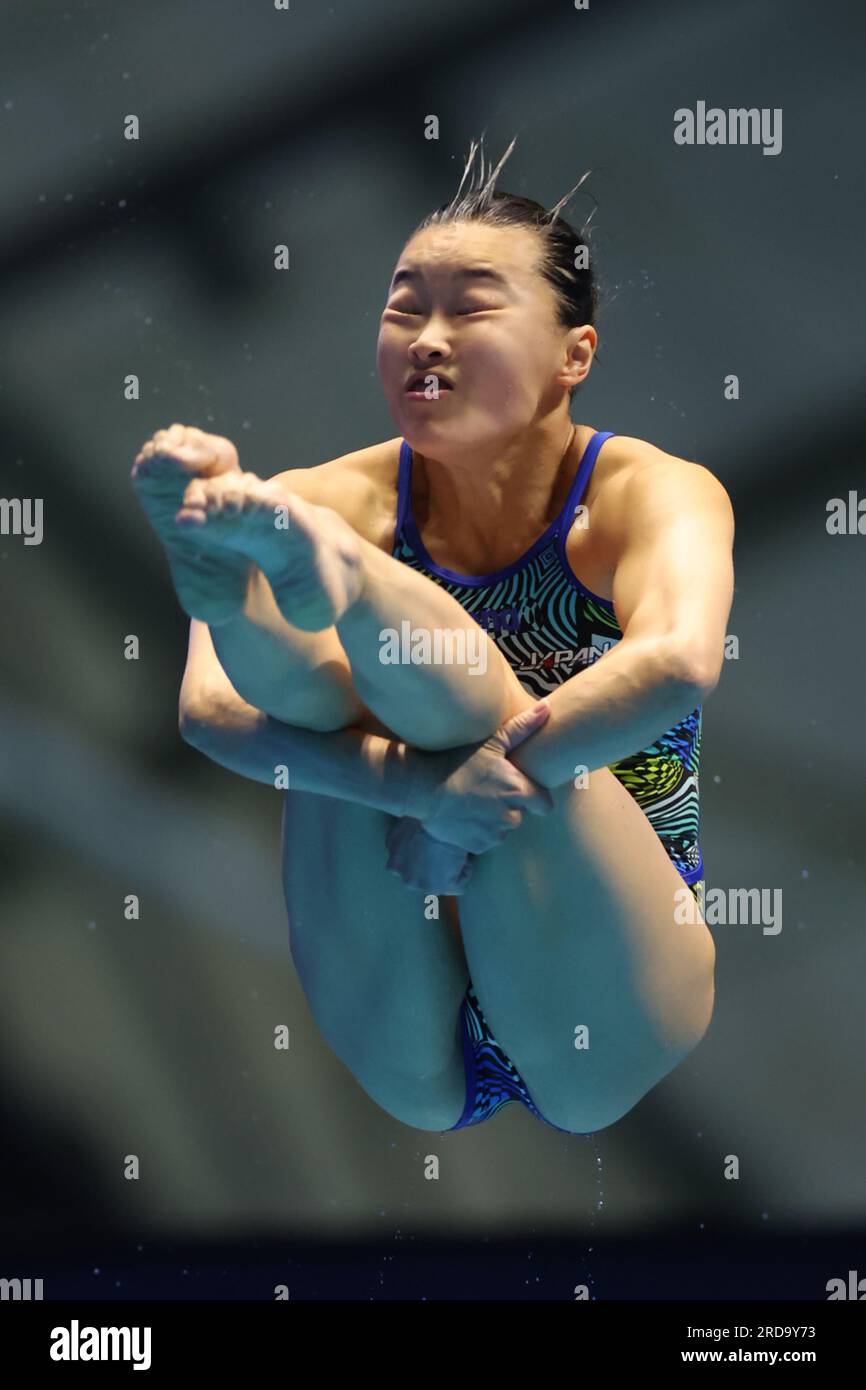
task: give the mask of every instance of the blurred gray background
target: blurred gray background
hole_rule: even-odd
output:
[[[577,1238],[667,1229],[844,1230],[866,1218],[866,1048],[862,830],[865,536],[827,536],[826,500],[864,486],[864,6],[853,1],[621,2],[466,0],[261,3],[7,0],[0,11],[0,496],[44,497],[44,543],[1,536],[0,734],[3,1231],[75,1242],[86,1232],[244,1239],[263,1232],[366,1239],[552,1231]],[[370,1101],[317,1033],[291,963],[279,877],[280,795],[211,764],[180,741],[175,716],[188,632],[163,557],[128,483],[133,456],[151,433],[177,419],[235,439],[243,466],[262,475],[322,461],[395,434],[374,369],[377,323],[394,260],[420,217],[452,196],[471,138],[485,130],[493,157],[520,138],[499,185],[552,205],[592,167],[594,245],[601,269],[600,359],[574,405],[575,418],[707,464],[729,488],[737,513],[737,592],[729,626],[741,649],[705,706],[701,787],[707,886],[783,889],[783,931],[719,926],[716,1018],[699,1050],[620,1123],[592,1139],[560,1136],[514,1105],[485,1126],[441,1137],[402,1126]],[[675,146],[673,111],[696,105],[783,108],[783,149]],[[273,270],[273,246],[291,246],[291,272]],[[441,1157],[441,1181],[423,1181],[423,1156]],[[291,1052],[274,1052],[273,1027],[291,1027]],[[141,920],[124,920],[124,895],[141,895]],[[140,1157],[141,1181],[123,1180],[123,1158]],[[124,400],[126,374],[140,375],[141,400]],[[122,139],[127,114],[140,116],[140,141]],[[124,660],[124,637],[140,636],[141,660]],[[741,1158],[740,1181],[722,1177],[727,1154]],[[740,376],[740,400],[724,400],[726,374]],[[428,114],[441,120],[439,141],[423,138]]]

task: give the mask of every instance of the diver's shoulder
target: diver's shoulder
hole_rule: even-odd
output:
[[[360,480],[366,480],[375,485],[391,480],[398,467],[400,448],[402,441],[399,436],[373,443],[335,458],[321,465],[320,468],[325,469],[333,476],[340,477],[350,476]]]
[[[382,538],[389,525],[393,528],[400,445],[400,437],[377,442],[317,464],[289,470],[276,476],[309,502],[334,509],[365,538],[378,545],[384,545]]]
[[[638,471],[647,467],[676,457],[652,442],[642,438],[615,433],[604,443],[604,455],[609,471]]]
[[[647,480],[662,473],[673,478],[678,476],[684,480],[705,480],[722,492],[726,492],[719,478],[702,462],[675,455],[650,441],[637,437],[615,434],[604,443],[604,452],[601,456],[605,461],[604,475],[607,481],[616,480],[618,484],[625,485],[637,479]]]

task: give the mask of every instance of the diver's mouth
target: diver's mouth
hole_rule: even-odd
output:
[[[433,371],[415,373],[408,381],[405,388],[406,394],[427,396],[428,385],[440,392],[445,391],[450,391],[454,389],[453,383],[446,377]]]

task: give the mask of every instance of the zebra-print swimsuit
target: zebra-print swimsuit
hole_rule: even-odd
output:
[[[584,495],[599,449],[614,432],[597,430],[588,442],[562,510],[525,554],[505,568],[480,576],[464,576],[435,563],[425,548],[413,515],[411,499],[412,450],[405,440],[401,444],[394,557],[416,569],[451,593],[490,635],[530,694],[540,699],[606,653],[622,636],[611,602],[589,591],[572,572],[566,554],[566,539]],[[699,839],[699,772],[701,713],[700,705],[648,747],[610,765],[610,769],[639,803],[681,876],[703,907],[703,862]],[[516,1099],[542,1119],[519,1072],[490,1032],[471,983],[461,1006],[460,1023],[467,1077],[467,1096],[464,1111],[454,1128],[479,1123]]]

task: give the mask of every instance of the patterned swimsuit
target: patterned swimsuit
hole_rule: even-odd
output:
[[[515,672],[522,686],[537,699],[548,695],[576,673],[597,660],[623,637],[611,602],[591,592],[574,576],[566,556],[566,541],[601,446],[614,432],[597,431],[591,436],[561,512],[525,554],[505,568],[480,576],[464,576],[435,563],[425,548],[412,513],[411,490],[412,450],[405,440],[401,443],[394,556],[448,590],[490,635]],[[699,906],[703,906],[703,863],[699,840],[699,762],[702,712],[699,706],[649,746],[609,766],[611,771],[638,802]],[[516,1067],[490,1032],[471,983],[461,1004],[460,1023],[467,1082],[466,1105],[454,1129],[482,1122],[515,1099],[544,1121]]]

